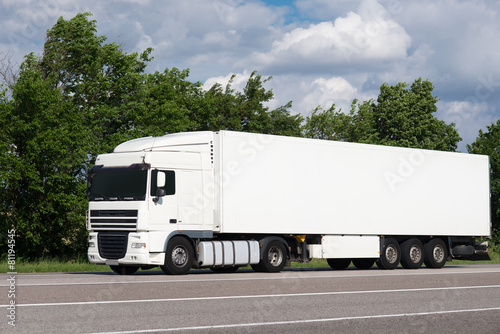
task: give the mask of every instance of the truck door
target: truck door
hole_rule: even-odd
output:
[[[150,200],[149,205],[149,219],[151,227],[158,227],[158,229],[164,229],[166,224],[177,224],[177,205],[176,182],[176,172],[172,170],[165,170],[153,169],[151,172]]]

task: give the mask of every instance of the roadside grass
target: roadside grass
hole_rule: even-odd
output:
[[[0,273],[16,272],[19,273],[32,273],[55,272],[110,272],[111,270],[107,265],[98,265],[87,262],[86,259],[82,259],[63,261],[56,259],[42,259],[30,262],[26,261],[17,261],[13,270],[11,270],[7,261],[0,261]],[[491,261],[470,261],[454,260],[447,263],[448,266],[455,265],[483,264],[500,263],[500,253],[490,253]],[[290,268],[328,268],[329,266],[326,260],[314,259],[307,263],[301,263],[293,262]],[[250,269],[250,267],[245,267],[241,269]],[[154,270],[159,270],[159,268],[155,268]]]
[[[9,266],[8,262],[4,260],[0,261],[0,273],[14,272],[21,273],[59,272],[92,272],[111,271],[110,266],[98,265],[90,263],[85,259],[73,259],[69,260],[51,259],[41,259],[34,261],[27,261],[22,259],[20,260],[16,260],[13,270]]]

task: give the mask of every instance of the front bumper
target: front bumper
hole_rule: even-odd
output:
[[[125,255],[118,259],[109,259],[102,257],[99,249],[98,232],[90,232],[89,236],[88,259],[91,263],[107,265],[118,265],[155,266],[162,265],[164,264],[165,254],[161,252],[155,253],[149,251],[149,234],[144,232],[144,233],[139,232],[129,233],[127,242]],[[133,243],[136,247],[139,244],[144,244],[144,247],[138,248],[132,248]]]

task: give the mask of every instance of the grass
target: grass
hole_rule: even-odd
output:
[[[29,262],[21,260],[15,264],[14,270],[10,270],[8,263],[5,261],[0,261],[0,273],[5,273],[14,271],[18,273],[30,273],[53,272],[103,272],[112,271],[107,265],[98,265],[90,263],[85,259],[63,261],[55,259],[40,259],[40,260]],[[496,263],[500,263],[500,253],[493,252],[490,253],[491,261],[469,261],[453,260],[452,262],[448,262],[447,265],[487,264]],[[301,263],[293,262],[291,268],[320,268],[329,267],[326,260],[314,259],[307,263]]]
[[[28,273],[51,272],[83,272],[106,271],[111,271],[110,266],[98,265],[90,263],[85,259],[81,259],[64,261],[57,259],[42,259],[34,261],[27,261],[23,260],[17,261],[12,271],[11,269],[6,261],[0,261],[0,273],[12,272],[13,271],[19,273]]]

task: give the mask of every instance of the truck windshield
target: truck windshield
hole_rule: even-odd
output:
[[[89,201],[116,201],[120,200],[133,201],[145,200],[146,194],[148,171],[147,169],[119,168],[91,168],[88,179],[88,188],[87,192]]]

